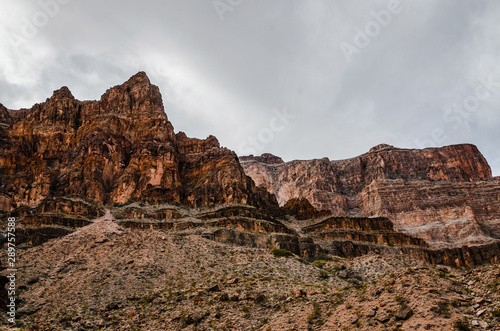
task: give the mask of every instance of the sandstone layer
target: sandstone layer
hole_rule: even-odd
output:
[[[400,149],[387,145],[380,145],[373,148],[367,153],[351,159],[331,162],[328,158],[307,161],[277,162],[265,162],[262,157],[241,157],[240,161],[247,174],[252,177],[258,186],[266,189],[275,196],[282,207],[291,199],[307,199],[317,210],[329,210],[336,216],[371,217],[387,217],[394,223],[396,230],[422,238],[434,247],[459,247],[465,245],[490,244],[498,241],[500,237],[500,184],[493,177],[488,163],[476,147],[472,145],[458,145],[420,150]],[[267,155],[265,159],[274,159]]]
[[[0,106],[0,209],[6,211],[39,203],[48,198],[64,196],[84,198],[103,205],[114,203],[124,203],[130,200],[152,203],[165,202],[189,205],[194,207],[215,205],[223,203],[242,203],[257,206],[275,205],[273,199],[264,190],[256,188],[252,180],[245,175],[234,152],[220,147],[216,138],[211,136],[205,140],[188,138],[184,133],[176,134],[165,113],[159,88],[151,84],[146,74],[141,72],[122,85],[111,88],[97,101],[77,101],[65,86],[54,93],[46,102],[34,105],[31,109],[9,110]]]
[[[500,248],[498,241],[500,234],[498,226],[500,183],[492,178],[490,167],[475,146],[469,145],[450,146],[441,149],[403,150],[381,144],[360,157],[342,161],[319,160],[286,162],[270,154],[238,158],[234,152],[222,147],[214,136],[203,139],[190,138],[183,132],[175,132],[165,113],[158,87],[151,84],[145,73],[138,73],[122,85],[111,88],[97,101],[77,101],[66,86],[55,92],[52,97],[30,109],[12,110],[0,106],[0,226],[4,230],[7,217],[16,217],[18,224],[17,243],[29,248],[42,245],[55,238],[67,236],[89,226],[105,215],[114,215],[113,226],[134,231],[161,231],[174,236],[194,235],[220,243],[268,250],[285,249],[307,260],[324,253],[347,257],[355,257],[366,254],[403,254],[429,262],[461,267],[497,262]]]

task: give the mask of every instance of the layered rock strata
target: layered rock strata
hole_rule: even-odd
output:
[[[81,228],[93,228],[97,219],[106,218],[114,227],[136,231],[160,230],[175,237],[199,236],[226,244],[269,249],[286,249],[308,260],[323,252],[349,257],[370,253],[403,254],[430,262],[458,266],[469,266],[496,261],[499,254],[500,182],[492,178],[489,166],[477,149],[471,145],[450,146],[441,149],[403,150],[381,144],[360,157],[342,161],[319,160],[286,162],[270,154],[238,158],[235,153],[221,146],[214,136],[203,139],[190,138],[183,132],[175,133],[164,111],[160,93],[144,73],[138,73],[125,83],[110,89],[97,101],[77,101],[66,87],[54,92],[52,97],[30,109],[10,110],[0,105],[0,226],[9,216],[18,219],[17,244],[27,247],[40,245],[52,239],[70,234]]]
[[[0,209],[6,211],[39,203],[50,197],[73,196],[87,199],[103,205],[114,203],[124,203],[130,200],[154,203],[165,202],[183,204],[190,206],[212,206],[223,203],[242,203],[257,206],[270,206],[276,203],[264,190],[256,188],[252,180],[246,176],[239,163],[235,153],[219,146],[217,139],[211,136],[205,140],[188,138],[184,133],[176,134],[164,111],[159,88],[151,84],[145,73],[138,73],[125,83],[110,89],[97,101],[77,101],[66,86],[55,92],[52,97],[30,109],[11,111],[2,106],[0,110]]]
[[[500,237],[500,185],[492,176],[488,163],[476,147],[472,145],[459,145],[420,150],[400,149],[387,145],[379,145],[361,156],[346,160],[334,161],[325,158],[317,160],[274,163],[264,162],[262,157],[245,157],[239,158],[246,173],[255,180],[257,186],[265,188],[275,196],[282,207],[291,199],[307,199],[317,210],[330,210],[334,216],[369,217],[386,217],[393,222],[396,230],[423,239],[433,247],[445,248],[496,243]],[[267,155],[264,159],[274,159]]]

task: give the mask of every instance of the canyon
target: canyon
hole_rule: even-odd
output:
[[[241,163],[248,175],[253,178],[258,187],[264,188],[276,196],[278,203],[283,207],[290,199],[305,198],[318,210],[330,211],[334,216],[369,217],[384,217],[390,219],[397,231],[420,238],[435,248],[449,248],[499,242],[500,234],[500,185],[492,176],[488,163],[476,147],[472,145],[459,145],[419,150],[401,149],[386,145],[378,145],[367,153],[349,160],[331,161],[325,158],[317,160],[284,162],[274,156],[254,157],[240,157]]]
[[[20,219],[19,241],[37,246],[51,239],[63,236],[89,224],[109,210],[123,227],[195,232],[213,240],[252,247],[285,248],[305,258],[323,251],[349,256],[359,256],[368,252],[395,251],[436,263],[464,266],[496,261],[500,236],[500,183],[493,177],[488,163],[476,147],[468,144],[420,150],[401,149],[382,144],[371,149],[368,153],[347,160],[331,161],[326,158],[314,160],[285,162],[279,157],[269,154],[239,157],[232,151],[221,146],[213,135],[205,139],[190,138],[183,132],[176,133],[165,112],[159,88],[152,84],[145,72],[140,72],[123,84],[107,90],[98,101],[80,101],[75,99],[67,87],[55,91],[51,97],[30,109],[10,110],[0,106],[0,213]],[[338,218],[345,220],[334,229],[315,226]],[[370,225],[374,222],[381,226],[375,229]],[[357,248],[338,249],[350,245]]]
[[[271,294],[254,293],[245,297],[240,287],[235,299],[206,293],[221,292],[219,287],[206,290],[199,285],[237,286],[239,276],[247,290],[257,284],[262,293],[271,277],[281,297],[300,306],[299,299],[314,296],[312,289],[319,279],[330,279],[324,290],[329,293],[338,286],[362,286],[352,279],[356,263],[370,260],[384,269],[387,261],[393,261],[403,276],[405,265],[428,269],[422,277],[431,277],[440,268],[485,268],[485,274],[494,275],[500,252],[500,184],[477,147],[467,144],[417,150],[378,145],[363,155],[346,160],[333,161],[326,159],[284,162],[280,157],[269,154],[241,156],[222,146],[214,135],[204,139],[190,138],[183,132],[176,133],[166,114],[160,92],[144,72],[139,72],[124,83],[108,89],[98,101],[78,101],[66,86],[56,91],[51,97],[29,109],[11,110],[0,104],[0,238],[6,247],[5,229],[8,217],[17,218],[16,244],[19,249],[21,298],[26,304],[22,313],[25,325],[42,325],[48,329],[62,329],[75,326],[90,329],[97,323],[101,328],[113,329],[115,320],[125,321],[126,309],[141,309],[156,301],[154,312],[167,302],[175,312],[165,324],[170,328],[193,325],[212,313],[194,318],[175,305],[186,300],[229,303],[250,300],[260,306]],[[300,293],[288,299],[293,284],[279,283],[299,276],[298,284],[308,283],[310,294]],[[88,302],[95,311],[87,312],[74,298],[86,300],[101,295],[102,302]],[[242,268],[252,264],[253,259],[280,272],[281,277],[261,266],[258,271]],[[0,259],[0,283],[6,283],[5,248]],[[95,294],[89,279],[103,287],[102,294]],[[167,269],[177,275],[176,281],[163,279]],[[374,280],[373,270],[369,271],[358,278]],[[87,327],[74,316],[86,315]],[[174,285],[184,289],[182,293],[172,293]],[[143,288],[154,294],[151,298],[142,294]],[[105,322],[94,320],[96,310]],[[62,305],[71,301],[72,312]],[[294,258],[280,260],[279,253]],[[295,277],[289,270],[298,270],[301,274]],[[117,298],[109,293],[133,296]],[[456,277],[468,278],[460,270]],[[46,301],[40,293],[45,293],[52,301]],[[283,271],[282,262],[292,269]],[[239,275],[230,270],[244,269]],[[170,287],[159,289],[167,281]],[[50,269],[53,261],[58,268]]]

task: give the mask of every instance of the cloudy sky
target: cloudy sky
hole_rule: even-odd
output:
[[[203,138],[211,134],[217,136],[222,144],[242,154],[271,152],[287,160],[318,158],[342,159],[362,154],[381,142],[410,149],[468,142],[476,144],[488,159],[495,175],[500,175],[500,22],[500,2],[493,0],[379,0],[368,1],[298,0],[39,0],[2,0],[0,7],[0,102],[10,109],[28,107],[49,97],[54,90],[66,84],[78,99],[99,99],[107,88],[122,83],[138,71],[146,71],[153,83],[161,88],[167,114],[177,131],[184,131],[190,136]]]

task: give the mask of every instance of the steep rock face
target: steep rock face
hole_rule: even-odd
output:
[[[277,207],[274,196],[268,193],[265,189],[257,188],[251,178],[246,175],[239,163],[237,155],[228,149],[218,147],[218,142],[214,137],[210,137],[203,141],[196,139],[190,139],[180,134],[180,149],[186,153],[179,154],[179,166],[183,191],[182,201],[189,206],[212,206],[227,203],[240,203],[263,207]]]
[[[461,266],[496,261],[499,234],[498,221],[498,181],[493,181],[487,163],[474,146],[468,145],[420,151],[399,150],[387,145],[380,145],[361,157],[342,161],[321,160],[285,162],[269,153],[259,157],[244,157],[239,160],[236,154],[221,146],[214,136],[204,139],[188,138],[182,131],[176,134],[164,111],[159,90],[144,73],[139,73],[122,85],[111,88],[97,101],[77,101],[66,86],[55,92],[52,97],[30,108],[15,111],[0,107],[0,215],[0,226],[9,215],[18,219],[17,243],[35,246],[65,235],[109,221],[110,226],[138,231],[156,230],[182,237],[193,235],[227,244],[268,249],[283,248],[308,259],[324,251],[349,257],[372,252],[403,253],[430,262]],[[477,243],[486,248],[434,249],[427,246],[452,246],[459,243]],[[351,217],[323,219],[331,214]],[[244,172],[240,160],[258,185]]]
[[[362,213],[367,216],[389,217],[400,231],[420,237],[437,247],[445,247],[460,246],[466,244],[480,244],[493,242],[500,237],[500,185],[492,181],[484,181],[475,183],[429,182],[405,182],[401,180],[382,180],[373,182],[364,189],[361,194],[362,202]]]
[[[318,160],[304,161],[295,161],[279,164],[267,164],[259,162],[257,158],[248,157],[240,159],[242,165],[246,172],[255,182],[257,186],[265,188],[271,193],[275,195],[280,206],[284,206],[288,201],[294,198],[306,198],[317,210],[330,210],[335,214],[345,214],[348,209],[348,202],[346,197],[341,193],[342,191],[340,178],[331,162],[326,158]]]
[[[272,154],[268,153],[265,153],[260,156],[252,156],[254,155],[240,157],[241,162],[242,161],[250,161],[254,160],[261,163],[268,164],[280,164],[284,163],[283,159]]]
[[[293,198],[286,203],[283,208],[287,214],[295,216],[299,220],[304,220],[318,218],[325,216],[330,214],[330,212],[325,210],[326,211],[319,211],[311,205],[311,204],[307,199],[303,198],[299,199],[300,198]]]
[[[472,145],[459,145],[419,150],[398,149],[388,145],[380,145],[371,149],[368,153],[348,160],[332,161],[327,159],[304,161],[295,161],[279,164],[267,164],[254,157],[241,158],[241,162],[247,174],[253,178],[258,186],[265,188],[271,193],[275,194],[280,205],[293,198],[307,198],[317,210],[330,210],[336,216],[373,217],[387,217],[394,223],[397,230],[422,238],[434,247],[452,247],[464,245],[493,243],[500,238],[500,185],[493,179],[489,165],[477,148]]]
[[[10,111],[0,106],[0,210],[9,211],[28,205],[35,205],[50,197],[65,196],[81,197],[103,204],[124,203],[130,200],[152,203],[166,202],[196,206],[223,203],[242,203],[262,205],[275,205],[274,198],[264,190],[256,188],[251,179],[246,176],[233,152],[219,147],[217,140],[212,136],[205,140],[187,138],[184,133],[176,134],[164,111],[159,88],[151,84],[146,74],[141,72],[122,85],[111,88],[97,101],[77,101],[67,87],[54,92],[52,97],[30,109]]]

